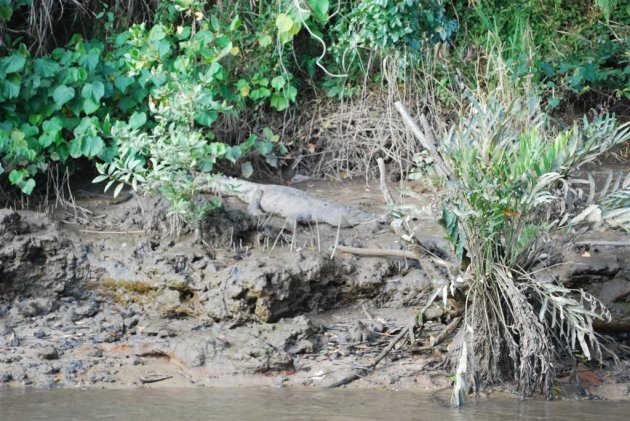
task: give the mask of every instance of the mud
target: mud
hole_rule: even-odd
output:
[[[278,387],[301,385],[324,387],[344,377],[354,368],[368,366],[425,301],[433,287],[416,262],[397,258],[359,257],[334,252],[335,243],[358,247],[401,249],[400,243],[387,226],[371,224],[340,230],[326,226],[289,226],[285,221],[272,218],[261,220],[249,217],[237,200],[227,200],[225,210],[212,215],[205,225],[204,237],[210,246],[195,245],[192,233],[184,230],[179,237],[165,234],[171,227],[163,203],[135,196],[114,204],[109,197],[87,192],[73,208],[61,208],[47,215],[26,211],[0,210],[0,382],[6,386],[48,388],[71,387],[168,387],[194,385],[221,386],[263,384]],[[565,251],[564,261],[580,261],[553,274],[597,294],[616,316],[612,324],[601,328],[616,335],[609,344],[622,356],[627,354],[630,289],[626,248],[585,246]],[[408,345],[397,348],[372,373],[348,386],[431,389],[448,387],[451,381],[442,361],[448,345],[447,341],[430,352],[414,353]],[[582,382],[592,394],[628,399],[627,360],[602,367],[583,366]],[[380,212],[378,191],[350,185],[352,195],[323,184],[311,186],[316,193],[336,192],[326,198]],[[436,304],[419,345],[426,343],[452,321],[451,311]],[[439,227],[427,220],[421,237],[433,239],[440,247]],[[572,397],[577,392],[561,385],[558,396]]]

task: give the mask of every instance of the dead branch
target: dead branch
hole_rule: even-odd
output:
[[[403,250],[375,249],[369,248],[361,248],[339,245],[335,248],[340,252],[366,256],[387,257],[400,257],[405,258],[412,259],[416,260],[416,256],[414,252]]]
[[[433,349],[437,345],[444,341],[448,336],[456,330],[461,322],[462,318],[460,317],[456,317],[443,329],[441,333],[432,340],[430,344],[425,346],[414,348],[415,351],[427,351]]]
[[[592,240],[590,241],[580,241],[575,243],[575,246],[591,246],[612,247],[630,247],[630,241],[604,241],[606,240],[598,241]]]
[[[422,145],[431,155],[435,161],[438,168],[440,170],[448,177],[450,176],[451,172],[444,162],[437,150],[434,144],[430,141],[429,136],[433,137],[432,133],[425,135],[415,122],[408,112],[405,106],[400,102],[396,102],[395,105],[398,111],[401,115],[405,123]],[[420,121],[424,121],[427,126],[426,119],[423,115]]]
[[[388,187],[387,182],[387,178],[384,160],[381,158],[377,158],[377,162],[379,170],[380,176],[380,189],[383,195],[385,201],[388,206],[394,206],[395,202]]]

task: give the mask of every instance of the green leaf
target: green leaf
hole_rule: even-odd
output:
[[[94,184],[102,182],[108,179],[109,178],[107,175],[101,174],[93,179],[92,182]]]
[[[286,88],[285,93],[286,98],[290,100],[291,102],[295,102],[297,95],[297,88],[294,86],[291,85]]]
[[[54,61],[47,58],[39,58],[33,61],[33,65],[35,73],[42,77],[51,77],[55,75],[60,68],[59,64]]]
[[[62,130],[63,126],[62,120],[58,117],[54,117],[50,119],[43,122],[42,127],[45,133],[51,134],[55,134],[58,132]]]
[[[241,174],[244,176],[242,177],[249,178],[253,173],[253,167],[251,163],[252,162],[247,161],[241,164]]]
[[[55,139],[53,135],[46,133],[41,136],[38,140],[39,145],[43,148],[47,148],[53,143]]]
[[[88,76],[87,69],[83,68],[78,68],[74,67],[67,69],[66,76],[63,81],[65,83],[71,83],[82,82],[86,80]]]
[[[6,22],[10,21],[13,13],[13,7],[9,5],[10,6],[0,6],[0,21],[2,21]]]
[[[123,183],[119,183],[115,189],[113,194],[114,198],[118,197],[118,196],[122,190],[124,186],[124,184]]]
[[[231,146],[227,151],[225,157],[227,159],[233,163],[235,163],[240,159],[242,155],[242,151],[240,147],[238,146]]]
[[[90,51],[85,57],[85,61],[79,60],[80,64],[87,66],[87,68],[91,71],[95,70],[100,60],[100,56],[101,52],[98,48],[94,48],[90,50]]]
[[[307,0],[307,2],[310,7],[313,14],[317,20],[323,23],[327,22],[328,20],[329,0]]]
[[[21,71],[24,67],[26,60],[24,56],[16,53],[10,56],[3,58],[1,62],[5,68],[3,72],[7,74],[14,73]]]
[[[133,129],[138,129],[143,126],[146,122],[147,121],[147,117],[146,113],[142,112],[134,112],[131,116],[129,120],[129,126]]]
[[[271,36],[267,35],[264,35],[258,38],[258,42],[261,47],[264,47],[272,45],[273,41]]]
[[[277,94],[273,94],[271,98],[271,106],[277,110],[278,111],[282,111],[286,109],[288,107],[289,103],[288,99],[283,96],[284,95]]]
[[[98,136],[87,136],[82,139],[81,145],[82,147],[82,154],[88,158],[92,158],[98,154],[103,149],[105,145],[102,139]]]
[[[70,156],[76,159],[82,156],[84,156],[88,158],[92,158],[98,154],[105,146],[103,140],[99,136],[87,135],[89,136],[78,137],[72,140],[69,145],[69,150]]]
[[[200,111],[196,112],[194,118],[197,123],[207,127],[209,127],[216,121],[218,117],[218,113],[213,110],[211,111]]]
[[[21,189],[21,190],[24,194],[29,195],[31,194],[36,184],[34,179],[33,178],[29,178],[26,182],[22,184]]]
[[[219,142],[212,142],[209,146],[209,151],[212,156],[220,158],[224,156],[225,155],[227,151],[227,147],[228,146],[223,143]]]
[[[288,33],[292,28],[294,24],[293,20],[292,19],[289,15],[282,13],[281,13],[276,17],[276,21],[275,23],[279,33],[281,34],[284,33]]]
[[[68,152],[71,157],[76,159],[77,158],[81,157],[82,153],[81,146],[82,138],[76,138],[69,142]]]
[[[118,75],[115,79],[114,84],[117,89],[124,93],[126,91],[127,87],[131,85],[134,81],[134,79],[130,77],[127,77],[122,75]]]
[[[65,104],[73,98],[74,98],[75,92],[74,88],[63,85],[59,85],[53,92],[53,98],[56,104],[58,109],[59,109]]]
[[[83,101],[82,108],[83,110],[86,115],[90,115],[97,111],[100,107],[99,103],[96,102],[91,99],[86,99]]]
[[[16,185],[20,183],[23,179],[25,175],[25,171],[21,170],[13,169],[9,174],[9,180],[11,184]]]
[[[276,76],[278,77],[274,77],[271,81],[271,86],[278,91],[282,89],[285,85],[286,81],[284,77],[282,76]]]
[[[2,96],[6,99],[11,99],[16,98],[19,96],[21,89],[21,84],[13,80],[6,79],[0,82],[2,90]]]
[[[266,156],[272,153],[273,149],[273,145],[271,142],[263,141],[257,141],[255,147],[257,151],[260,155]]]
[[[159,24],[157,25],[156,25],[150,30],[148,38],[150,42],[156,42],[161,40],[165,38],[166,34],[164,26],[160,24]]]
[[[83,86],[82,90],[81,95],[84,99],[93,99],[95,103],[99,103],[105,92],[105,88],[104,84],[100,81],[96,81],[92,83],[87,83]]]

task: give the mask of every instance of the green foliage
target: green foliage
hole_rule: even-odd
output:
[[[8,179],[11,183],[20,187],[24,193],[30,193],[35,185],[34,176],[40,171],[44,171],[50,161],[68,163],[68,158],[95,158],[108,159],[114,152],[106,143],[108,116],[115,117],[123,115],[115,100],[123,94],[111,81],[113,75],[122,70],[119,63],[103,60],[104,44],[96,42],[86,42],[76,36],[67,49],[55,49],[50,56],[35,58],[22,45],[0,60],[0,108],[2,115],[0,122],[0,159],[5,170],[23,176]],[[142,98],[146,93],[135,93]]]
[[[344,85],[346,80],[330,72],[351,70],[350,79],[365,71],[358,63],[368,54],[384,54],[402,47],[417,52],[426,43],[447,40],[456,26],[445,18],[443,5],[437,0],[341,2],[333,13],[329,0],[285,0],[278,5],[262,2],[238,1],[223,5],[193,0],[160,1],[152,25],[138,24],[116,35],[113,12],[104,9],[96,15],[103,23],[92,34],[106,37],[103,41],[87,40],[76,34],[66,46],[37,57],[22,44],[12,44],[9,37],[0,62],[0,172],[12,174],[8,180],[28,194],[32,191],[38,173],[46,170],[48,163],[54,161],[71,167],[76,159],[98,160],[107,164],[128,157],[122,127],[144,133],[155,142],[166,139],[170,125],[193,135],[196,140],[223,146],[209,151],[211,159],[205,161],[203,172],[211,172],[216,160],[224,159],[236,165],[250,150],[263,156],[268,165],[277,166],[278,156],[287,152],[275,136],[265,134],[247,147],[216,142],[213,127],[222,114],[253,114],[248,111],[284,111],[297,101],[299,90],[316,80],[334,97],[354,92]],[[0,17],[11,24],[14,12],[24,13],[30,2],[1,2]],[[143,148],[141,154],[146,163],[155,152]],[[189,104],[188,108],[171,106],[180,102]],[[329,45],[335,54],[325,54]],[[350,58],[350,68],[344,64],[345,58]],[[251,174],[251,164],[242,167]],[[317,68],[325,77],[318,77]]]
[[[563,0],[551,2],[544,2],[533,0],[518,0],[510,2],[495,0],[483,0],[468,6],[460,5],[459,9],[465,29],[456,40],[461,56],[466,56],[467,52],[480,46],[490,47],[498,41],[504,45],[503,57],[517,78],[524,76],[532,77],[537,86],[547,93],[549,106],[556,107],[564,98],[595,93],[595,98],[630,99],[630,9],[624,10],[618,1],[577,1]],[[614,15],[614,24],[608,21]]]
[[[198,221],[218,203],[208,203],[198,200],[199,189],[208,183],[218,161],[226,160],[234,164],[253,151],[264,157],[270,166],[277,165],[276,153],[285,154],[287,149],[278,143],[279,138],[268,129],[263,130],[264,138],[259,139],[252,134],[244,144],[230,145],[217,140],[212,127],[221,114],[233,112],[250,86],[246,79],[239,79],[235,84],[230,60],[236,60],[241,51],[234,40],[239,39],[238,30],[241,24],[237,17],[224,26],[212,19],[205,20],[200,10],[190,9],[188,14],[192,19],[179,19],[178,13],[183,12],[181,3],[175,10],[166,10],[167,16],[165,23],[155,25],[149,29],[143,24],[133,26],[119,40],[129,46],[124,56],[127,69],[125,76],[147,81],[149,99],[146,112],[134,112],[127,121],[118,121],[111,127],[111,137],[118,152],[111,162],[97,166],[101,174],[95,181],[109,180],[105,190],[119,182],[113,194],[117,195],[125,184],[129,184],[135,189],[141,187],[144,192],[165,197],[171,204],[171,213],[188,221]],[[268,86],[276,92],[282,90],[287,81],[281,77],[253,84]],[[274,108],[274,93],[259,99],[261,103],[269,98]],[[244,173],[251,175],[250,165],[243,164]]]
[[[330,50],[332,59],[327,65],[335,72],[347,76],[343,78],[330,78],[323,83],[328,95],[332,97],[342,97],[352,95],[367,73],[375,80],[383,80],[379,70],[372,69],[370,63],[378,63],[386,59],[394,61],[400,69],[415,68],[424,58],[427,48],[441,42],[450,42],[458,26],[457,21],[448,17],[442,0],[366,0],[343,3],[338,10],[334,19],[329,25]]]
[[[589,359],[600,351],[592,321],[609,317],[607,310],[593,297],[582,291],[573,291],[552,282],[544,282],[537,277],[545,269],[533,270],[541,261],[550,241],[576,231],[616,228],[630,230],[630,195],[627,183],[617,182],[616,187],[595,196],[594,183],[589,194],[581,191],[582,180],[573,179],[580,167],[630,139],[630,124],[617,128],[614,117],[603,116],[565,130],[555,130],[541,111],[537,98],[513,102],[506,108],[497,100],[501,95],[498,91],[484,96],[470,96],[470,114],[444,137],[440,150],[451,173],[444,192],[442,222],[449,238],[453,243],[462,264],[465,255],[469,264],[462,279],[467,289],[465,323],[462,335],[469,340],[471,376],[482,382],[493,382],[509,376],[515,376],[524,395],[530,395],[538,385],[550,390],[554,373],[553,368],[560,356],[571,358],[577,346]]]

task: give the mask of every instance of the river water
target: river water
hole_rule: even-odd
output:
[[[243,388],[130,389],[126,390],[73,390],[31,391],[0,390],[0,420],[6,421],[21,420],[226,420],[415,420],[484,420],[565,420],[576,421],[629,420],[630,403],[609,401],[546,401],[532,400],[524,401],[511,397],[471,400],[462,409],[448,407],[448,392],[425,394],[379,390],[329,390],[323,391],[248,387]]]

